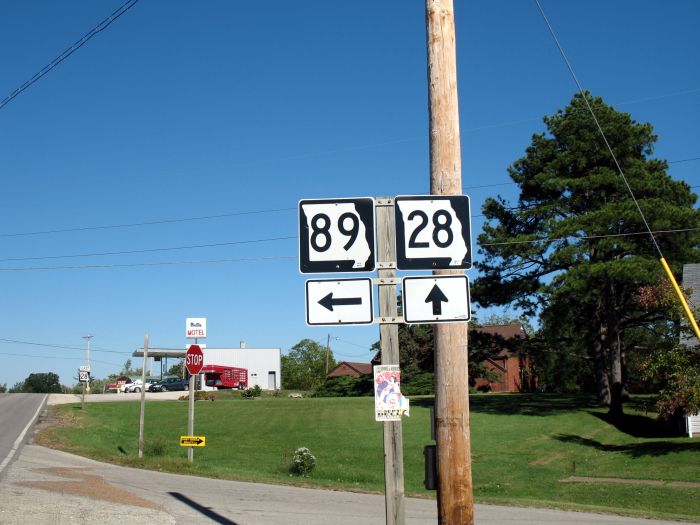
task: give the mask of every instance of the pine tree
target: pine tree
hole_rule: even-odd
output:
[[[475,300],[483,306],[513,304],[530,314],[538,312],[546,332],[561,335],[588,349],[595,364],[597,389],[600,404],[610,405],[611,416],[621,416],[624,381],[625,332],[635,326],[653,321],[658,314],[645,311],[633,298],[642,286],[658,284],[664,278],[657,253],[640,215],[581,95],[577,93],[566,108],[544,119],[548,132],[534,135],[525,155],[513,163],[508,170],[512,179],[520,188],[520,195],[514,207],[500,197],[486,200],[483,209],[487,221],[478,241],[483,258],[476,266],[484,275],[475,282],[473,294]],[[696,228],[700,225],[700,214],[694,207],[696,197],[685,182],[675,181],[666,172],[669,163],[652,157],[656,139],[651,124],[638,123],[628,114],[617,111],[597,97],[586,95],[652,230],[680,230]],[[683,263],[697,260],[699,235],[695,230],[656,234],[659,247],[677,273]]]

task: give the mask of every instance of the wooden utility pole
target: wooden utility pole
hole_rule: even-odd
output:
[[[470,525],[474,524],[469,421],[467,323],[443,323],[434,325],[436,390],[435,406],[438,479],[438,523],[446,525]],[[430,175],[430,188],[433,195],[462,195],[461,166],[454,14],[453,0],[426,0],[427,49],[429,89]],[[442,270],[433,273],[441,275],[464,273],[456,270]]]
[[[145,410],[146,376],[146,371],[148,355],[149,339],[148,333],[144,335],[144,351],[142,371],[141,396],[140,397],[140,411],[139,426],[138,457],[143,458],[144,440],[144,430]]]
[[[380,345],[382,364],[399,365],[399,344],[398,339],[396,277],[395,225],[393,199],[381,198],[376,201],[378,272],[380,333]],[[385,487],[386,525],[404,525],[405,519],[403,454],[402,421],[384,421]]]

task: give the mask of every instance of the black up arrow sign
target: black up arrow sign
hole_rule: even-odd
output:
[[[320,300],[318,303],[330,311],[333,311],[333,306],[358,305],[362,305],[362,297],[344,298],[333,298],[333,293],[331,292]]]
[[[432,310],[433,315],[442,315],[442,302],[449,302],[449,301],[437,284],[435,284],[425,300],[426,304],[432,302]]]

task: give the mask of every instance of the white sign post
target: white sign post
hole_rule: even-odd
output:
[[[465,322],[470,320],[469,282],[466,275],[448,275],[444,276],[403,277],[403,312],[405,322],[411,324],[429,324],[445,322]]]
[[[196,339],[201,338],[205,338],[208,336],[206,335],[207,325],[206,318],[186,318],[186,338],[191,338]]]

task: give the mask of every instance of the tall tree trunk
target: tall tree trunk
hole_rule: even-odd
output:
[[[602,314],[603,310],[603,299],[598,297],[596,308],[596,319],[593,321],[597,322],[599,329],[593,345],[593,352],[597,390],[598,404],[601,406],[609,406],[611,401],[611,392],[608,371],[608,362],[606,352],[608,335],[607,333],[608,327]]]
[[[610,351],[610,375],[611,391],[609,412],[609,416],[614,420],[620,419],[623,415],[623,383],[622,360],[622,353],[620,337],[620,323],[621,315],[618,306],[618,289],[612,281],[609,285],[608,311],[605,319],[608,325],[608,340]]]
[[[619,335],[619,328],[614,324],[610,328],[609,340],[610,354],[610,384],[611,382],[609,414],[613,419],[620,419],[623,415],[623,383],[622,364],[621,349]]]

